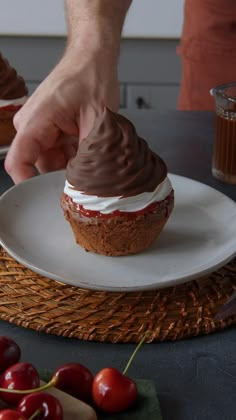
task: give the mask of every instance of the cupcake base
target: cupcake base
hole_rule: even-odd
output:
[[[61,204],[66,220],[70,223],[76,242],[86,250],[108,256],[122,256],[139,253],[150,247],[153,242],[157,239],[164,227],[173,209],[174,203],[174,195],[173,191],[166,199],[148,207],[143,212],[129,213],[122,213],[106,216],[98,212],[97,217],[89,217],[83,214],[67,195],[63,194],[61,198]]]

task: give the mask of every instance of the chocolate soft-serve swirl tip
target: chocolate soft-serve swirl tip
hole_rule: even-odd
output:
[[[28,91],[23,78],[19,76],[14,68],[10,66],[9,62],[3,57],[0,52],[0,99],[4,100],[8,100],[21,98],[28,95]]]
[[[91,131],[87,137],[80,144],[76,156],[69,161],[66,174],[67,180],[74,188],[88,195],[94,195],[100,197],[112,197],[116,196],[123,197],[133,196],[141,193],[154,191],[159,184],[163,182],[167,175],[167,168],[163,160],[150,149],[146,141],[137,135],[134,125],[125,117],[119,114],[113,112],[106,107],[97,118]]]

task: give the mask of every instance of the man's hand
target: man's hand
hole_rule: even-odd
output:
[[[40,173],[61,169],[65,167],[70,157],[75,153],[78,140],[86,137],[93,125],[97,113],[105,105],[116,111],[119,103],[119,88],[116,76],[110,72],[111,68],[103,62],[99,64],[99,57],[86,58],[82,56],[83,50],[79,56],[74,57],[67,53],[53,71],[39,87],[21,110],[16,114],[14,122],[17,132],[5,162],[5,168],[16,184],[36,174],[36,169]]]
[[[120,34],[125,14],[130,1],[124,0],[125,7],[118,6],[116,0],[101,0],[83,1],[67,0],[69,30],[68,45],[64,55],[58,64],[16,115],[14,121],[17,133],[6,158],[5,163],[6,169],[16,184],[37,174],[65,168],[69,158],[75,154],[78,141],[86,137],[91,129],[99,112],[106,106],[114,111],[118,111],[119,99],[119,87],[117,74]],[[117,25],[113,22],[113,13],[117,6]],[[76,21],[75,17],[80,9],[81,13]],[[106,2],[108,9],[103,9]]]

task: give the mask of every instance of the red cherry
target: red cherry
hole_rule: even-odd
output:
[[[134,404],[137,398],[137,387],[134,381],[129,378],[114,368],[104,368],[95,376],[92,389],[92,393],[93,399],[97,406],[99,408],[108,413],[117,413],[126,410]]]
[[[15,364],[7,369],[0,377],[0,388],[10,389],[14,390],[26,390],[36,388],[40,385],[40,380],[39,375],[37,371],[32,364],[28,363],[21,362]],[[11,404],[17,404],[23,396],[19,393],[12,393],[1,391],[0,393],[1,399]]]
[[[41,420],[45,419],[50,420],[63,420],[63,409],[61,404],[58,399],[51,395],[44,392],[34,392],[36,393],[29,394],[22,398],[17,408],[18,412],[25,416],[27,418],[31,417],[35,413],[40,409],[40,413],[34,419]]]
[[[21,352],[19,347],[16,342],[11,339],[11,338],[4,336],[0,336],[0,372],[4,372],[7,368],[16,363],[20,360]]]
[[[14,410],[6,409],[0,411],[0,420],[28,420],[23,415],[18,412]]]
[[[78,363],[67,363],[57,368],[53,374],[53,379],[56,378],[56,382],[55,387],[85,402],[89,402],[91,400],[92,394],[93,375],[86,367]]]

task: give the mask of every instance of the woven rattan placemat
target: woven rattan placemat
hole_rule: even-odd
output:
[[[180,339],[221,330],[236,323],[236,315],[223,321],[217,322],[212,319],[220,307],[236,289],[236,258],[216,272],[197,280],[173,287],[151,291],[126,293],[116,292],[92,291],[68,285],[40,276],[15,261],[0,246],[0,319],[25,327],[51,334],[93,341],[120,342],[139,342],[147,330],[152,331],[146,342]]]

